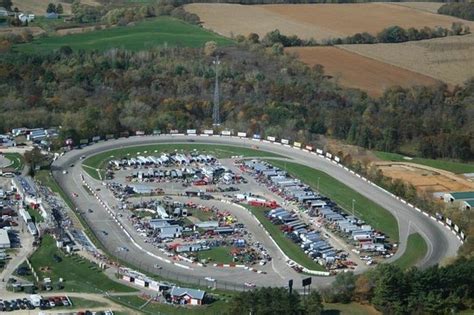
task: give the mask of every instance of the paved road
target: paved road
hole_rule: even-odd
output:
[[[6,291],[7,280],[13,275],[15,271],[26,259],[34,250],[33,244],[34,238],[28,231],[25,224],[20,216],[18,216],[17,221],[20,225],[14,230],[19,233],[18,237],[21,243],[21,247],[16,249],[18,250],[14,253],[10,254],[11,258],[7,262],[6,266],[0,273],[0,291],[0,295]]]
[[[259,149],[291,158],[293,161],[322,171],[337,179],[369,199],[381,205],[393,214],[397,220],[399,226],[400,240],[399,250],[393,259],[400,257],[405,250],[407,237],[410,233],[417,232],[422,235],[428,246],[428,253],[419,264],[420,267],[427,267],[441,262],[447,257],[455,256],[460,245],[459,240],[449,231],[434,221],[415,211],[395,198],[378,189],[327,160],[303,151],[280,145],[253,141],[249,139],[242,139],[227,137],[195,137],[162,135],[158,136],[134,137],[103,142],[82,149],[69,152],[53,163],[53,175],[65,192],[71,195],[74,191],[80,195],[74,200],[80,210],[84,211],[88,208],[99,209],[97,202],[85,192],[80,181],[79,174],[84,173],[79,164],[79,159],[81,155],[91,156],[100,152],[127,146],[166,143],[197,142],[201,143],[231,145],[246,147],[253,147],[257,145]],[[113,234],[106,238],[97,235],[110,252],[115,252],[118,241],[124,244],[129,242],[116,226],[104,212],[95,211],[90,218],[84,213],[87,221],[92,225],[94,230],[100,230],[100,226],[112,230]],[[143,253],[132,251],[132,244],[127,244],[131,251],[127,254],[116,253],[131,262],[139,262],[142,267],[150,265]],[[182,281],[191,280],[201,271],[175,270],[173,266],[167,265],[162,268],[173,275],[178,274],[183,276]],[[276,277],[262,276],[263,280],[255,274],[254,281],[262,281],[265,285],[270,279],[277,279],[270,282],[275,286],[283,284]],[[223,275],[223,282],[238,283],[242,284],[243,280]],[[70,169],[70,174],[62,175],[62,169]],[[321,279],[321,285],[326,284],[329,280]],[[69,164],[76,164],[73,168],[69,168]]]

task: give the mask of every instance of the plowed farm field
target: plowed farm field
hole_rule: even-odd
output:
[[[404,87],[408,87],[416,85],[434,85],[441,82],[430,77],[379,61],[335,47],[293,47],[285,49],[287,52],[296,54],[301,61],[311,66],[319,64],[324,66],[325,73],[342,85],[347,87],[360,89],[367,91],[369,95],[377,97],[381,95],[386,88],[397,85]]]
[[[438,79],[452,85],[461,85],[470,78],[474,76],[474,34],[462,36],[452,36],[434,39],[393,44],[355,45],[344,45],[338,46],[351,52],[372,58],[376,60]]]
[[[252,32],[263,36],[270,31],[278,29],[285,35],[296,35],[305,39],[313,38],[319,40],[336,37],[342,37],[363,32],[375,34],[387,27],[396,25],[406,28],[413,27],[417,28],[442,26],[449,28],[453,22],[461,22],[474,28],[474,23],[449,16],[434,14],[429,11],[390,3],[331,4],[285,4],[263,5],[213,4],[197,3],[186,5],[186,10],[199,16],[205,27],[226,36],[237,35],[247,35]]]

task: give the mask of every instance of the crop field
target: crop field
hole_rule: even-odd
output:
[[[353,45],[345,45],[337,46],[349,51],[409,70],[440,80],[452,85],[463,84],[465,81],[474,76],[474,34],[462,36],[456,36],[420,41],[415,41],[396,44]]]
[[[406,7],[414,9],[431,13],[437,14],[438,10],[444,3],[442,2],[393,2],[392,4]]]
[[[336,47],[291,47],[286,49],[287,52],[296,54],[299,59],[310,66],[318,64],[323,65],[326,74],[329,75],[340,84],[347,87],[361,89],[367,91],[369,95],[374,97],[381,96],[385,89],[397,85],[404,87],[408,87],[416,85],[434,85],[441,82],[430,77],[423,75],[382,62],[343,50]]]
[[[135,51],[157,46],[171,46],[202,47],[208,41],[215,41],[222,46],[234,43],[229,39],[222,37],[198,27],[173,18],[165,17],[161,17],[137,23],[135,26],[119,27],[65,36],[54,36],[37,39],[30,43],[26,44],[20,44],[15,46],[15,51],[36,52],[45,52],[57,49],[65,45],[69,46],[74,50],[105,50],[113,48],[122,48]]]
[[[12,7],[18,7],[22,11],[30,11],[36,15],[43,15],[46,13],[46,9],[49,3],[54,3],[56,4],[61,3],[64,10],[64,14],[71,14],[71,4],[64,2],[60,1],[40,0],[12,0],[13,4]],[[98,5],[97,1],[89,0],[81,0],[81,4],[94,5]]]
[[[474,23],[452,17],[440,15],[417,9],[388,3],[362,3],[360,4],[291,4],[257,5],[248,6],[235,4],[190,4],[185,7],[187,11],[197,14],[206,27],[226,36],[242,34],[247,35],[252,32],[263,36],[270,31],[278,29],[285,35],[297,35],[301,38],[313,38],[319,40],[335,37],[342,37],[363,32],[375,34],[387,27],[396,25],[406,28],[413,27],[417,28],[442,26],[449,28],[453,22],[461,22],[473,28]]]

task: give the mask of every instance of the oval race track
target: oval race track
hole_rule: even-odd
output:
[[[408,234],[415,232],[420,233],[428,245],[428,252],[418,266],[424,268],[442,262],[444,258],[455,256],[461,243],[453,233],[442,225],[410,207],[383,191],[345,170],[336,164],[318,156],[304,151],[275,143],[259,142],[243,138],[223,136],[211,136],[207,137],[175,135],[162,135],[158,136],[149,136],[125,138],[98,143],[79,150],[70,151],[55,161],[52,166],[53,175],[66,194],[70,196],[76,191],[81,197],[87,194],[80,183],[80,174],[84,173],[79,159],[83,155],[89,156],[105,151],[123,147],[164,143],[184,143],[188,142],[220,145],[230,145],[250,148],[257,145],[260,150],[275,153],[289,158],[293,161],[322,171],[338,180],[364,196],[382,206],[393,214],[398,222],[400,244],[396,255],[391,260],[399,258],[405,250]],[[174,279],[179,279],[184,282],[203,284],[195,279],[201,279],[205,276],[199,271],[199,275],[193,275],[194,271],[177,268],[172,265],[165,264],[159,273],[164,276],[172,274]],[[152,272],[153,260],[149,259],[136,248],[130,248],[130,254],[126,255],[119,254],[121,258]],[[270,275],[259,277],[255,274],[248,272],[249,281],[255,280],[260,285],[284,285],[288,277],[293,278],[297,274],[283,275],[278,279],[269,279]],[[229,285],[219,287],[230,289],[243,289],[236,286],[242,284],[247,279],[226,276],[225,271],[216,274],[216,278]],[[110,243],[105,239],[101,238],[96,229],[98,222],[87,221],[102,243],[111,254],[115,251],[117,243]],[[331,282],[331,278],[318,278],[315,285],[325,285]],[[78,198],[72,202],[84,213],[84,207],[79,203]],[[126,238],[122,231],[117,230],[117,239]],[[63,169],[69,169],[71,174],[65,175],[61,174]],[[104,219],[104,224],[114,225]],[[72,164],[76,165],[72,168],[68,167]]]

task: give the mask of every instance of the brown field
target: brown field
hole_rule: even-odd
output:
[[[388,3],[333,4],[294,4],[254,5],[250,6],[234,4],[211,4],[197,3],[185,6],[187,11],[197,14],[203,22],[205,27],[226,36],[236,35],[240,34],[245,35],[254,32],[262,36],[270,31],[278,29],[285,35],[297,35],[302,38],[313,38],[319,40],[335,37],[342,37],[360,32],[368,32],[374,34],[389,26],[398,25],[405,28],[412,27],[421,28],[425,26],[434,27],[439,26],[450,27],[453,22],[460,21],[474,29],[474,23],[447,16],[435,14],[429,12],[400,5]]]
[[[334,47],[293,47],[285,49],[288,53],[294,53],[305,63],[311,66],[318,64],[323,65],[326,74],[330,75],[342,85],[348,87],[355,88],[367,91],[370,96],[380,96],[386,88],[396,85],[407,87],[418,85],[434,85],[440,82],[426,76],[419,74],[382,62],[356,54]]]
[[[413,42],[409,42],[397,44],[353,45],[345,45],[337,46],[350,51],[365,56],[409,70],[446,82],[453,85],[460,85],[470,78],[474,76],[474,34],[463,36],[456,36]]]
[[[64,14],[71,14],[71,4],[65,3],[60,1],[42,0],[13,0],[13,7],[18,7],[22,11],[30,11],[37,15],[43,15],[46,13],[46,9],[49,3],[54,3],[56,4],[61,3],[64,10]],[[96,5],[99,4],[92,0],[81,0],[81,4]]]
[[[10,33],[21,34],[22,32],[27,30],[32,32],[33,36],[36,36],[45,33],[45,32],[42,28],[38,27],[34,27],[28,26],[30,27],[20,27],[22,28],[16,27],[8,27],[0,28],[0,35],[3,34]]]
[[[394,2],[391,4],[402,6],[427,12],[437,14],[438,9],[445,3],[439,2]]]
[[[399,162],[377,162],[376,164],[382,171],[384,175],[391,177],[395,179],[399,179],[412,184],[420,191],[438,192],[459,191],[469,191],[474,189],[474,183],[471,182],[460,176],[446,171],[411,163]]]

